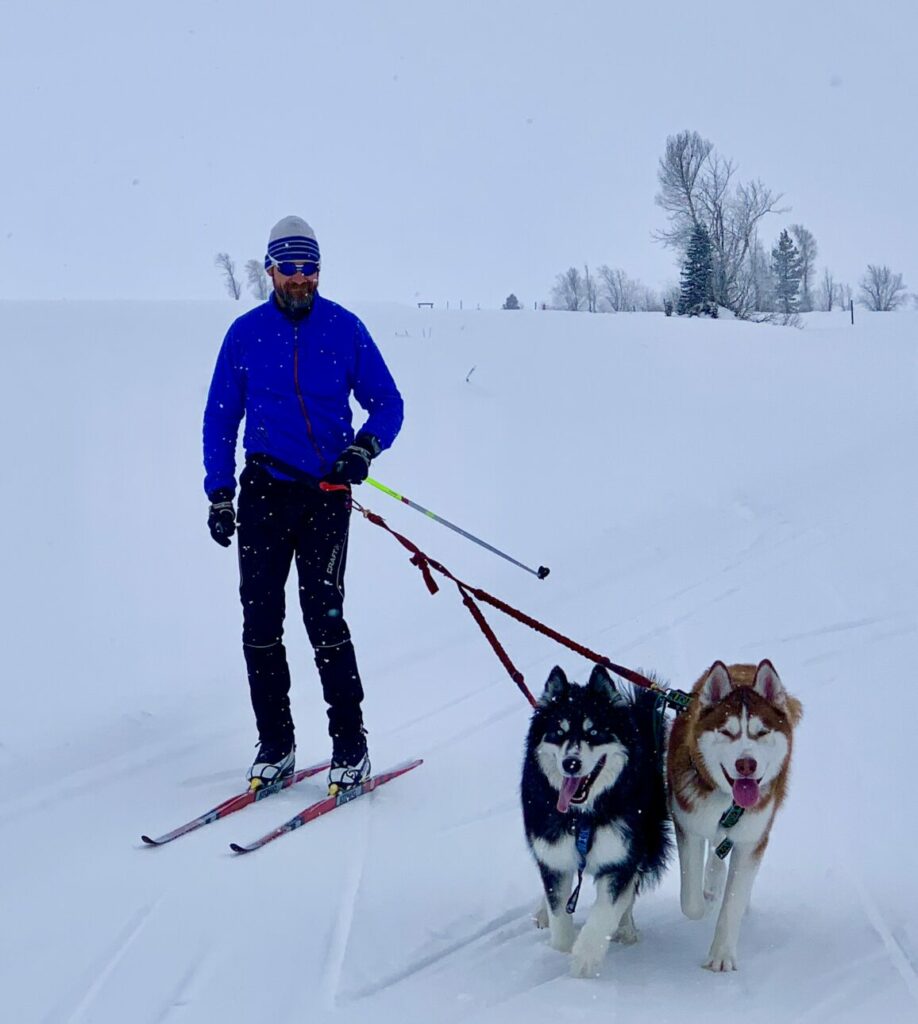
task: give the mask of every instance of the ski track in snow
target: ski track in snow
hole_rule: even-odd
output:
[[[411,718],[407,718],[396,728],[387,733],[387,735],[396,735],[401,732],[440,716],[446,712],[454,710],[462,704],[474,699],[492,689],[494,683],[490,682],[486,684],[467,691],[454,699],[436,705],[426,712]]]
[[[653,641],[666,635],[674,629],[680,628],[707,609],[727,600],[739,592],[740,587],[731,587],[710,597],[702,604],[697,604],[687,611],[679,615],[675,615],[664,624],[641,633],[632,635],[629,641],[618,645],[616,649],[619,656],[623,653],[647,647]]]
[[[69,1011],[59,1006],[44,1018],[45,1024],[79,1024],[83,1021],[92,1020],[87,1015],[96,999],[117,969],[120,963],[145,927],[161,901],[161,899],[139,909],[126,924],[111,943],[106,953],[99,957],[89,973],[91,977],[80,996],[76,997],[75,1004]]]
[[[788,1024],[815,1024],[832,1020],[842,1008],[846,1007],[864,981],[859,973],[853,972],[852,968],[864,966],[886,959],[886,952],[881,949],[875,949],[853,961],[849,960],[835,970],[824,975],[821,979],[824,995],[811,1004],[808,1008],[794,1016]]]
[[[478,813],[461,818],[457,818],[439,827],[436,831],[441,834],[460,830],[496,817],[500,818],[511,814],[515,816],[514,827],[518,821],[517,817],[520,809],[520,802],[519,797],[498,802]]]
[[[208,958],[208,954],[202,952],[193,958],[177,980],[171,991],[163,1002],[162,1008],[152,1020],[150,1024],[163,1024],[179,1015],[184,1016],[191,1012],[190,1008],[193,1004],[191,990],[199,974],[201,966]]]
[[[515,937],[531,930],[532,924],[529,903],[508,911],[490,920],[474,931],[450,943],[436,952],[416,959],[401,969],[377,981],[358,989],[350,995],[350,1001],[356,1001],[367,998],[393,987],[447,959],[507,925],[517,922],[509,937]],[[524,911],[526,916],[524,921],[519,920]]]
[[[89,794],[99,797],[103,788],[119,786],[124,780],[144,776],[151,766],[161,764],[166,760],[177,760],[199,749],[200,741],[175,745],[167,740],[157,740],[140,748],[124,752],[71,772],[66,771],[43,786],[39,785],[33,789],[0,804],[0,824],[39,813],[54,805],[71,802],[76,798]]]
[[[814,531],[794,529],[787,520],[783,519],[778,523],[767,528],[738,552],[729,554],[691,583],[686,584],[641,608],[640,612],[597,631],[599,635],[615,631],[624,638],[616,647],[617,654],[644,647],[650,642],[666,635],[670,630],[684,625],[707,610],[739,593],[748,583],[748,575],[757,565],[772,569],[778,564],[773,556],[790,545],[795,547],[783,557],[787,562],[798,555],[797,545],[813,540],[809,535]],[[664,624],[639,633],[632,632],[633,628],[650,619],[658,621],[660,611],[668,611],[671,616]],[[723,589],[724,575],[739,574],[738,582]],[[686,608],[679,614],[673,610],[673,605]],[[773,539],[773,534],[779,530],[785,531]]]
[[[474,721],[470,726],[451,733],[436,744],[436,751],[441,751],[454,746],[461,741],[484,731],[487,727],[520,713],[522,694],[520,698],[492,713]]]
[[[916,1018],[918,1018],[918,972],[909,955],[894,935],[875,900],[860,875],[849,861],[843,864],[870,924],[882,942],[884,950],[903,981],[916,1006]]]
[[[326,963],[322,975],[322,990],[323,1004],[328,1011],[336,1008],[342,978],[345,969],[348,941],[355,915],[355,911],[369,845],[373,799],[364,798],[357,809],[359,834],[354,836],[345,872],[340,880],[341,893],[338,910],[328,948]]]

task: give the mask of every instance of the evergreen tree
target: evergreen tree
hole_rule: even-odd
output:
[[[791,314],[798,312],[798,296],[802,274],[800,255],[798,250],[787,230],[783,230],[778,242],[772,251],[772,269],[775,281],[776,306],[780,313]]]
[[[677,311],[679,315],[694,316],[708,314],[717,317],[717,308],[712,299],[712,282],[713,266],[712,247],[709,235],[703,226],[696,224],[692,230],[681,272],[681,286]]]
[[[517,310],[521,308],[519,301],[515,294],[511,293],[504,302],[502,309],[509,310]]]

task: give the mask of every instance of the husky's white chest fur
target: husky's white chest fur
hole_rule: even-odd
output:
[[[698,801],[692,810],[687,812],[676,806],[672,807],[673,818],[683,830],[703,838],[715,848],[728,837],[734,845],[758,845],[770,828],[774,812],[771,806],[743,811],[736,822],[728,827],[722,823],[726,814],[735,806],[731,796],[717,792]]]
[[[626,860],[629,854],[629,845],[622,829],[617,824],[599,826],[592,831],[590,843],[583,868],[588,874],[595,875],[600,867],[621,864]],[[553,842],[540,838],[533,838],[532,843],[532,850],[538,861],[558,872],[575,872],[581,868],[580,854],[577,847],[575,834],[566,834],[562,839]]]

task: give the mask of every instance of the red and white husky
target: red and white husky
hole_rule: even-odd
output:
[[[713,971],[735,971],[740,925],[776,813],[786,797],[794,728],[802,716],[801,702],[787,693],[770,660],[756,666],[715,664],[694,684],[692,705],[674,723],[669,737],[667,774],[670,808],[675,825],[681,876],[681,906],[685,916],[701,919],[725,891],[710,951],[704,966]]]

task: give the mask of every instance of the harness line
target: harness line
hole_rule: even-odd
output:
[[[538,702],[526,685],[522,673],[517,669],[478,606],[476,600],[489,604],[505,614],[635,684],[658,694],[662,701],[681,712],[687,709],[692,699],[691,695],[675,688],[668,688],[637,672],[620,665],[576,642],[494,596],[457,578],[443,565],[423,552],[414,542],[390,527],[382,517],[363,506],[353,496],[350,503],[370,522],[386,530],[412,554],[410,562],[418,568],[431,595],[437,594],[439,587],[430,570],[435,570],[455,583],[462,596],[463,602],[481,629],[510,676],[532,706],[536,707]]]

